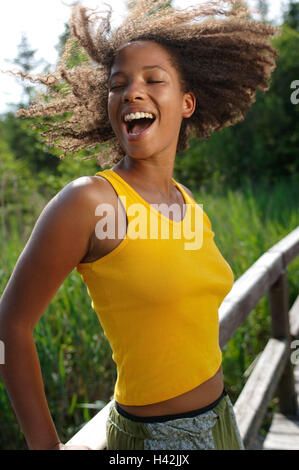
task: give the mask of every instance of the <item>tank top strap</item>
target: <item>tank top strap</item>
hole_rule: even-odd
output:
[[[117,193],[126,195],[131,202],[140,202],[142,199],[140,195],[126,182],[115,172],[112,170],[108,169],[103,171],[96,173],[96,176],[101,176],[108,180],[112,185]],[[183,196],[186,203],[192,204],[196,204],[196,202],[174,178],[171,178],[174,184]]]
[[[138,194],[133,188],[120,177],[117,173],[110,169],[106,169],[106,170],[96,173],[96,175],[104,178],[109,181],[112,186],[117,194],[125,210],[127,217],[129,223],[133,218],[134,220],[133,211],[127,211],[130,206],[134,204],[142,204],[142,198]],[[148,213],[149,208],[147,204],[143,205],[145,206],[144,208]]]

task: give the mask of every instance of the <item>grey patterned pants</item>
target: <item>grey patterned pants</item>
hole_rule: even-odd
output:
[[[225,393],[215,402],[215,406],[204,408],[196,411],[162,417],[136,418],[120,409],[114,400],[112,403],[106,427],[107,443],[107,450],[243,450],[244,446],[239,433],[232,404],[228,395]]]

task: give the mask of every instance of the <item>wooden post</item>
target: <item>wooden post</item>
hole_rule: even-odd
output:
[[[290,358],[291,353],[290,344],[291,341],[289,319],[289,309],[288,294],[286,269],[284,269],[276,281],[271,287],[269,291],[270,311],[272,319],[272,337],[278,339],[287,339],[289,344],[288,353],[288,360],[278,387],[278,394],[281,414],[289,415],[295,415],[297,412],[297,398],[295,388],[293,369]]]

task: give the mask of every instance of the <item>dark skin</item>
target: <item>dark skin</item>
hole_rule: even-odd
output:
[[[88,446],[67,446],[61,443],[50,414],[45,395],[41,372],[33,336],[35,326],[63,282],[79,263],[94,261],[108,254],[121,242],[122,238],[99,240],[95,235],[95,227],[100,218],[95,215],[95,209],[101,203],[109,203],[114,206],[117,227],[119,216],[125,225],[124,213],[118,215],[118,197],[108,181],[98,176],[80,177],[65,186],[44,208],[18,261],[0,300],[0,338],[5,344],[5,365],[0,365],[0,372],[19,422],[30,449],[77,450],[88,450]],[[111,77],[116,72],[122,72],[111,79],[108,108],[111,125],[127,154],[113,169],[124,179],[149,203],[179,204],[182,209],[184,201],[181,193],[171,181],[180,126],[183,119],[191,116],[195,108],[195,98],[192,92],[185,93],[181,90],[178,72],[172,63],[167,51],[157,44],[149,41],[142,41],[124,46],[118,53],[111,71]],[[194,389],[175,398],[150,405],[133,407],[120,404],[122,408],[135,415],[144,416],[185,412],[208,405],[219,397],[223,389],[222,368],[216,375]],[[123,131],[120,114],[131,107],[144,107],[155,115],[156,119],[148,135],[131,142]],[[143,69],[156,64],[161,68]],[[115,86],[121,86],[115,90],[110,89]]]

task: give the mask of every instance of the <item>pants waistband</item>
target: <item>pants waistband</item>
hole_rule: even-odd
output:
[[[157,416],[150,416],[142,417],[133,415],[122,409],[115,400],[115,405],[118,413],[128,419],[139,422],[162,422],[181,418],[190,417],[194,417],[204,413],[214,408],[222,399],[227,393],[225,388],[219,398],[209,405],[202,408],[182,413],[176,414],[165,415]]]

